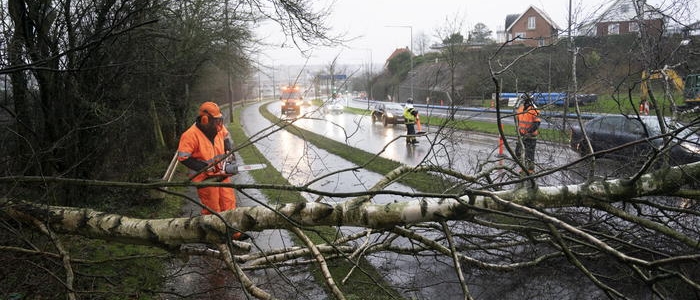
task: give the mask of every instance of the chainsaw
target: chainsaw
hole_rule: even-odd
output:
[[[252,164],[244,165],[246,164],[241,165],[237,164],[234,162],[225,162],[223,166],[223,168],[221,168],[221,175],[233,175],[237,174],[242,171],[247,171],[263,169],[267,167],[267,165],[265,164]],[[218,175],[220,174],[215,174]]]
[[[267,167],[267,165],[265,164],[245,164],[243,165],[238,165],[236,166],[238,171],[240,172],[243,171],[249,171],[263,169]]]
[[[219,181],[223,180],[228,177],[235,175],[243,171],[244,172],[255,170],[263,169],[268,166],[265,164],[256,164],[238,165],[234,163],[225,163],[223,170],[213,173],[207,172],[208,178],[204,181]]]

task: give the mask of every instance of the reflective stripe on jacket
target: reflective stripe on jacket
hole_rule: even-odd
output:
[[[178,148],[178,160],[183,161],[191,157],[204,162],[210,164],[222,158],[225,154],[224,147],[224,137],[228,136],[228,131],[225,135],[220,133],[215,136],[213,144],[203,132],[194,124],[181,135]],[[191,180],[194,182],[199,182],[207,178],[206,172],[198,175]],[[196,173],[200,170],[189,170],[190,176]]]
[[[518,130],[521,135],[531,134],[531,135],[535,136],[539,134],[536,128],[533,132],[532,128],[540,123],[541,121],[539,117],[539,111],[535,108],[531,107],[526,111],[524,111],[524,105],[521,105],[517,110]]]
[[[414,124],[416,120],[416,118],[412,113],[414,110],[415,109],[411,107],[409,108],[404,109],[403,113],[405,120],[405,124]]]

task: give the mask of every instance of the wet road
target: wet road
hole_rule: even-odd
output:
[[[475,107],[459,107],[451,108],[447,106],[416,104],[414,106],[421,111],[421,114],[430,115],[443,118],[449,118],[459,120],[467,120],[496,123],[497,114],[495,109]],[[367,101],[356,99],[345,101],[346,106],[361,109],[371,109],[375,103],[382,103],[379,101],[370,100],[369,107]],[[555,129],[562,126],[556,122],[562,119],[548,117],[548,112],[543,111],[541,128],[550,128]],[[514,112],[513,108],[501,108],[501,123],[513,125],[515,123],[513,116]]]
[[[310,185],[311,188],[330,192],[340,192],[365,191],[382,178],[379,174],[366,171],[339,173],[328,176],[330,172],[354,166],[355,165],[322,149],[317,148],[298,137],[284,130],[273,132],[277,127],[270,127],[271,123],[261,116],[258,111],[259,104],[244,108],[240,118],[246,134],[251,137],[267,136],[254,144],[271,164],[271,167],[279,171],[293,185],[304,185],[314,179],[325,176],[323,179]],[[291,298],[328,299],[318,283],[309,284],[310,278],[309,272],[301,272],[293,276],[289,276],[290,285],[283,281],[277,281],[287,286],[306,286],[297,291],[298,295]],[[292,245],[287,231],[267,230],[260,233],[253,233],[257,245],[263,249],[269,249]],[[375,203],[389,202],[397,199],[397,197],[379,196],[374,198]],[[388,188],[405,191],[411,189],[399,184],[393,184]],[[330,203],[348,200],[336,198],[325,198],[321,201]],[[359,228],[343,228],[343,232],[348,233],[356,232]],[[254,202],[241,201],[240,206],[259,205]],[[316,195],[302,194],[310,201],[316,201]],[[279,297],[287,299],[293,294],[287,292]],[[340,130],[335,126],[336,135],[341,137]]]
[[[372,124],[369,117],[350,114],[323,114],[310,107],[305,109],[308,118],[295,121],[296,125],[353,146],[409,165],[434,164],[452,168],[466,174],[498,164],[511,162],[494,158],[498,151],[498,140],[492,136],[460,131],[437,131],[437,128],[425,128],[431,134],[421,138],[422,143],[416,146],[406,146],[401,136],[406,128],[402,125],[385,127],[380,123]],[[365,191],[383,176],[365,170],[327,175],[355,165],[314,146],[284,130],[272,132],[277,129],[258,113],[259,104],[243,108],[242,123],[247,135],[255,138],[263,136],[255,145],[271,164],[270,169],[279,170],[293,185],[302,185],[319,178],[323,179],[311,184],[312,188],[330,192]],[[386,252],[365,256],[391,286],[405,297],[412,299],[464,299],[450,257],[427,255],[403,255]],[[511,271],[508,276],[467,266],[463,269],[471,294],[478,299],[524,299],[543,294],[558,295],[560,299],[576,299],[576,295],[603,296],[591,285],[581,284],[581,279],[561,267],[566,276],[551,276],[556,269],[537,270],[530,269]],[[239,283],[230,273],[220,270],[225,267],[217,260],[195,257],[187,261],[173,264],[170,269],[173,279],[169,280],[168,289],[175,293],[222,299],[245,299]],[[305,266],[247,272],[257,285],[281,299],[329,299],[321,283],[317,282]],[[538,145],[538,162],[541,168],[554,167],[578,157],[565,146],[542,143]],[[251,232],[257,247],[262,250],[288,247],[293,245],[286,230],[266,230],[262,232]],[[475,224],[449,222],[452,231],[467,234],[492,234],[494,229],[481,227]],[[248,190],[254,200],[238,193],[238,206],[258,206],[260,201],[268,201],[261,194]],[[377,203],[405,200],[395,196],[378,196],[372,200]],[[348,200],[334,198],[316,199],[315,195],[304,195],[308,201],[334,202]],[[244,173],[235,177],[236,183],[252,183],[252,179]],[[410,241],[399,237],[393,244],[401,246],[413,245]],[[388,189],[407,191],[411,188],[393,183]],[[387,238],[387,234],[374,234],[370,240],[378,241]],[[358,228],[342,227],[343,234],[355,232]],[[270,111],[279,115],[279,107],[273,104],[269,106]],[[197,214],[198,208],[194,207],[184,215]],[[442,234],[424,233],[423,234],[442,238]],[[559,180],[551,176],[540,181]]]
[[[385,126],[380,122],[372,123],[371,117],[347,113],[337,114],[324,114],[322,109],[307,107],[302,111],[303,117],[293,122],[298,126],[371,153],[379,153],[383,157],[414,166],[421,163],[435,165],[455,170],[465,174],[474,174],[498,165],[516,166],[510,159],[501,159],[496,156],[501,153],[510,158],[505,147],[499,145],[499,140],[496,136],[433,126],[423,126],[423,130],[428,132],[427,136],[419,137],[420,145],[406,145],[404,141],[405,125],[400,124]],[[552,169],[566,164],[580,157],[566,145],[543,142],[538,142],[536,159],[539,170]],[[545,185],[576,181],[579,177],[568,172],[562,172],[539,179],[538,182]],[[267,107],[273,113],[279,115],[279,110],[274,104]],[[510,146],[515,149],[515,139],[509,139]]]
[[[436,132],[436,128],[423,128],[432,133],[421,139],[421,145],[407,146],[401,136],[406,128],[402,125],[384,127],[381,123],[372,124],[369,117],[345,113],[337,114],[325,114],[312,107],[306,107],[303,112],[306,117],[293,122],[298,126],[358,148],[410,165],[425,164],[435,164],[452,168],[468,175],[488,164],[508,163],[493,158],[498,152],[498,140],[492,136],[456,131]],[[315,147],[302,139],[283,130],[271,133],[276,127],[270,128],[270,123],[259,114],[258,108],[263,103],[243,108],[242,123],[247,136],[261,136],[272,133],[255,143],[257,147],[276,169],[294,185],[304,185],[314,179],[344,168],[355,167],[352,163]],[[409,298],[428,299],[461,299],[461,292],[451,263],[444,258],[407,256],[389,253],[367,257],[369,261],[380,270],[386,280]],[[311,188],[332,192],[339,191],[346,192],[366,190],[381,179],[382,175],[364,170],[334,174],[312,184]],[[539,158],[540,164],[554,166],[567,161],[572,152],[568,148],[557,145],[541,145],[548,153]],[[277,231],[272,234],[264,232],[255,240],[266,248],[273,248],[283,243],[289,243],[282,232]],[[392,201],[403,201],[395,196],[380,196],[373,199],[377,203]],[[389,189],[407,191],[411,188],[398,184],[392,184]],[[279,115],[279,107],[273,103],[267,106],[271,113]],[[304,295],[313,298],[318,296],[319,290]],[[327,202],[344,201],[348,199],[322,199]],[[344,232],[349,233],[358,230],[355,228],[343,228]],[[318,200],[312,195],[305,195],[308,201]],[[270,234],[276,238],[265,241]],[[487,287],[489,282],[481,282]],[[481,279],[472,278],[473,282]]]
[[[307,143],[302,139],[285,131],[277,131],[255,144],[276,169],[280,171],[291,184],[302,185],[315,178],[334,171],[354,166],[354,164]],[[449,272],[449,267],[432,259],[422,259],[420,264],[426,264],[420,272],[416,271],[417,265],[414,257],[390,254],[382,254],[368,257],[370,263],[379,268],[385,280],[398,287],[419,287],[416,291],[403,292],[404,296],[428,299],[443,293],[442,299],[450,299],[449,295],[459,295],[459,287],[453,284],[445,284],[457,280],[453,272]],[[364,170],[360,171],[336,174],[311,185],[312,188],[328,191],[365,191],[373,184],[381,179],[382,175]],[[269,133],[269,122],[258,114],[258,105],[245,108],[242,114],[242,123],[248,136]],[[319,120],[326,125],[322,131],[326,136],[341,139],[347,135],[341,127]],[[399,148],[388,151],[388,156],[405,155],[411,151],[405,151],[406,147],[401,140]],[[379,196],[372,199],[376,203],[404,200],[395,196]],[[392,184],[387,188],[409,192],[410,188],[400,184]],[[352,121],[351,115],[329,115],[329,121],[347,118]],[[376,131],[375,133],[389,139],[394,137],[387,132]],[[359,143],[362,139],[359,135],[352,135],[352,143]],[[360,229],[344,227],[343,233],[351,233]],[[331,198],[322,201],[332,202],[348,200]],[[315,197],[311,195],[305,195],[309,201],[314,201]],[[269,106],[273,111],[276,106]],[[428,283],[436,285],[427,287]],[[435,276],[442,273],[440,277]]]
[[[310,188],[331,192],[344,192],[365,191],[382,178],[379,174],[366,171],[340,173],[327,176],[327,174],[342,169],[354,167],[353,163],[329,153],[323,149],[319,149],[300,138],[284,130],[275,131],[278,127],[270,127],[271,123],[258,113],[259,104],[252,106],[246,107],[242,114],[242,124],[248,136],[267,136],[255,144],[258,149],[270,162],[275,169],[279,171],[292,185],[303,185],[322,176],[326,176],[323,180],[311,184]],[[341,127],[319,120],[325,129],[320,133],[332,138],[344,139],[345,132]],[[402,189],[409,188],[395,183],[391,188]],[[374,199],[379,202],[390,201],[390,199],[382,199],[382,195]],[[326,201],[339,201],[342,199],[326,199]],[[316,200],[310,195],[305,195],[311,200]],[[275,104],[268,107],[279,109]],[[358,138],[360,135],[353,135],[353,139]],[[303,124],[295,121],[296,125]],[[273,112],[279,115],[279,111]]]

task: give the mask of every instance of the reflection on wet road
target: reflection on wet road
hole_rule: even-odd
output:
[[[491,136],[473,133],[424,127],[430,134],[420,138],[420,144],[407,146],[402,135],[405,131],[405,125],[385,126],[378,122],[373,125],[369,117],[346,113],[336,114],[325,114],[312,106],[302,109],[303,118],[289,120],[295,125],[371,153],[378,153],[382,156],[408,165],[433,164],[453,169],[465,174],[473,174],[494,165],[513,163],[496,159],[499,149],[498,139]],[[382,179],[382,175],[363,170],[336,172],[356,165],[307,143],[304,139],[283,130],[272,132],[278,129],[260,115],[258,110],[261,103],[244,108],[241,121],[248,136],[266,136],[254,144],[276,170],[280,171],[289,182],[298,186],[305,185],[314,180],[310,188],[331,192],[343,192],[364,191]],[[391,284],[397,286],[404,296],[422,299],[461,299],[461,290],[450,262],[434,257],[399,255],[389,253],[368,257]],[[542,152],[538,157],[539,166],[550,168],[565,163],[573,153],[566,147],[543,143],[537,147]],[[259,234],[255,242],[271,244],[260,246],[266,249],[278,247],[290,242],[279,231],[266,231]],[[374,203],[385,203],[391,201],[404,201],[400,197],[384,195],[373,198]],[[318,199],[313,195],[305,195],[308,201],[322,201],[331,203],[348,199],[330,198]],[[410,192],[410,187],[393,183],[388,189]],[[299,291],[311,298],[320,298],[317,285],[313,292]],[[271,105],[267,108],[274,114],[280,115],[279,106]],[[353,232],[356,228],[343,228],[343,232]],[[257,203],[241,203],[243,207]],[[481,281],[486,288],[491,284]],[[476,229],[464,228],[465,232]],[[480,280],[477,275],[472,282]]]
[[[423,126],[423,130],[430,132],[425,137],[419,137],[420,145],[407,145],[403,136],[406,132],[405,124],[384,126],[381,122],[372,123],[370,116],[346,113],[340,114],[324,114],[322,110],[309,107],[300,118],[294,121],[294,125],[325,136],[371,153],[379,153],[382,157],[394,160],[412,166],[423,164],[435,165],[454,170],[464,174],[475,174],[493,166],[506,164],[508,166],[516,167],[505,147],[499,147],[499,140],[496,136],[445,128],[440,129],[435,126]],[[553,168],[566,164],[579,156],[567,146],[539,141],[536,158],[540,170]],[[575,181],[569,177],[579,178],[574,174],[562,172],[539,179],[540,184],[556,184]],[[271,113],[279,113],[274,106],[269,106]],[[515,140],[509,140],[511,149],[515,149]],[[502,152],[507,159],[501,159],[496,156]]]
[[[338,173],[332,173],[335,171],[356,166],[355,165],[324,150],[317,148],[298,137],[284,130],[270,133],[278,128],[270,128],[270,122],[263,118],[258,112],[258,105],[246,107],[242,115],[242,124],[248,136],[262,136],[271,133],[264,138],[256,142],[256,146],[270,162],[289,182],[295,185],[305,185],[313,179],[319,180],[309,186],[311,188],[331,192],[341,192],[366,191],[375,183],[382,179],[382,175],[362,170],[356,172],[350,171]],[[350,134],[340,126],[334,125],[330,122],[319,122],[324,130],[322,134],[342,140]],[[396,200],[401,201],[400,197],[392,197],[385,195],[379,195],[372,200],[376,203],[384,203]],[[388,188],[405,191],[411,190],[407,187],[399,184],[392,184]],[[327,198],[320,200],[329,203],[345,201],[348,199],[332,198]],[[259,235],[264,238],[271,234],[279,234],[279,232],[264,231]],[[260,245],[265,249],[280,247],[279,243],[269,245]],[[306,194],[307,201],[318,201],[315,196]],[[359,230],[355,228],[345,228],[344,233]],[[329,119],[335,117],[342,117],[342,115],[329,115]],[[258,205],[254,203],[241,203],[241,205]],[[261,243],[261,239],[256,238],[256,242]],[[307,297],[310,293],[303,292]],[[271,104],[270,109],[276,109]],[[311,294],[318,294],[318,290]]]

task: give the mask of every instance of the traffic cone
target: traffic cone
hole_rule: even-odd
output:
[[[504,140],[502,136],[499,137],[498,152],[498,157],[501,158],[505,157],[504,154]],[[503,124],[500,125],[501,129],[503,129]]]
[[[503,137],[499,138],[498,152],[498,156],[501,157],[505,156],[504,155],[504,148]]]

